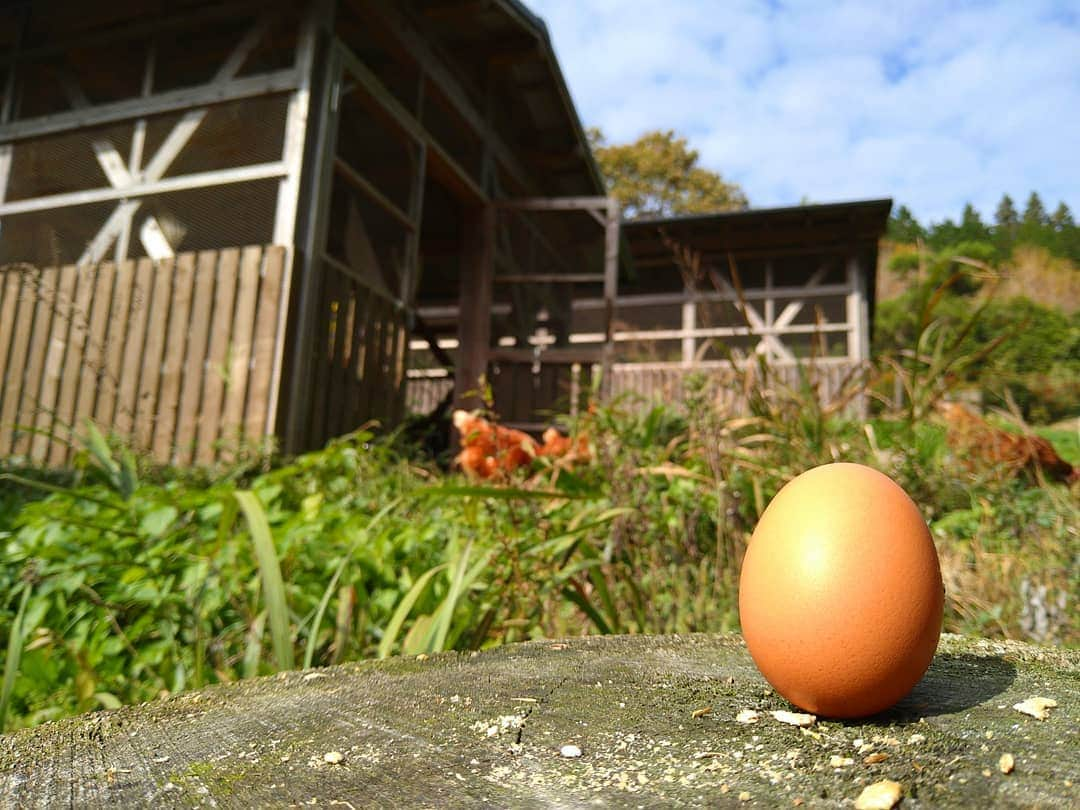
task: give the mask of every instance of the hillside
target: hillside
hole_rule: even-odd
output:
[[[1040,246],[1023,244],[1015,247],[1010,257],[998,266],[1004,278],[995,295],[1003,300],[1019,296],[1027,297],[1035,303],[1053,309],[1059,309],[1069,316],[1080,310],[1080,266],[1069,259],[1052,255],[1050,251]],[[877,273],[877,300],[881,302],[897,298],[919,281],[917,275],[902,272],[894,267],[897,256],[918,255],[918,245],[885,239],[880,246]]]

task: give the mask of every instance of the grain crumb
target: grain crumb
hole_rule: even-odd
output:
[[[901,795],[901,785],[893,780],[884,780],[868,786],[861,792],[854,805],[857,810],[889,810],[897,804]]]
[[[1053,699],[1041,697],[1032,697],[1013,705],[1013,709],[1033,717],[1039,720],[1046,720],[1049,715],[1049,710],[1057,707],[1058,703]]]
[[[816,721],[816,716],[811,714],[796,713],[785,711],[773,711],[769,713],[778,721],[782,723],[793,725],[803,728],[807,728],[814,725]]]
[[[1015,765],[1015,761],[1013,755],[1009,753],[1005,753],[1000,758],[998,762],[998,769],[1004,774],[1008,774],[1014,771]]]

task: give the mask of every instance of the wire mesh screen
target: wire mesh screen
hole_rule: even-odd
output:
[[[157,257],[161,255],[161,237],[172,252],[272,242],[278,180],[269,178],[133,198],[128,257],[151,255],[143,227],[156,230]],[[281,158],[288,100],[286,93],[209,107],[184,145],[169,161],[169,139],[186,115],[180,112],[155,116],[146,122],[142,168],[168,166],[159,176],[143,177],[146,182],[276,161]],[[124,122],[14,143],[7,201],[13,202],[86,190],[111,189],[134,181],[129,161],[136,122]],[[0,263],[29,262],[39,265],[78,262],[125,201],[117,200],[5,215],[0,236]],[[105,168],[109,161],[121,163],[121,176],[107,176]],[[97,258],[115,256],[111,246]]]

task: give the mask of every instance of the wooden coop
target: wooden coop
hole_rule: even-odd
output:
[[[125,437],[161,461],[208,463],[233,454],[240,443],[276,435],[287,452],[313,448],[374,418],[390,426],[405,413],[407,355],[417,371],[451,380],[462,403],[486,371],[496,391],[496,406],[529,415],[564,391],[571,366],[613,359],[618,213],[607,197],[542,22],[516,0],[464,3],[441,0],[311,0],[307,2],[26,0],[0,8],[0,454],[63,465],[86,418]],[[601,300],[600,342],[573,347],[572,300]],[[551,338],[544,368],[561,368],[544,390],[533,384],[538,354],[530,340],[538,329]]]
[[[535,410],[574,411],[602,364],[595,359],[598,351],[607,359],[603,395],[638,394],[644,401],[682,402],[686,377],[691,373],[709,376],[718,402],[737,411],[744,403],[745,385],[759,355],[766,359],[773,377],[793,387],[808,375],[824,401],[836,398],[847,379],[869,359],[874,302],[878,241],[885,229],[892,201],[887,199],[623,222],[621,226],[621,269],[612,318],[607,299],[587,290],[561,301],[561,310],[530,326],[531,335],[500,335],[491,354],[495,399],[510,405],[502,415],[517,426],[535,427],[544,414]],[[409,406],[420,413],[430,409],[454,384],[446,372],[414,364],[409,369]],[[503,356],[522,357],[521,347],[531,348],[532,364],[501,369]],[[495,321],[513,315],[513,301],[495,300]],[[431,317],[452,317],[452,312],[431,311]]]
[[[757,364],[748,360],[763,355],[773,373],[788,386],[800,385],[800,375],[811,378],[823,400],[835,399],[846,380],[869,359],[875,296],[878,243],[886,228],[892,200],[880,199],[627,222],[622,231],[629,255],[630,277],[621,284],[614,334],[617,350],[611,377],[611,393],[633,391],[650,398],[682,399],[682,383],[690,371],[710,375],[730,401],[740,394],[734,379]]]

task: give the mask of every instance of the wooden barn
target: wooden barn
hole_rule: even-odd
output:
[[[510,335],[497,336],[490,355],[489,373],[502,417],[518,427],[537,428],[549,412],[574,411],[600,365],[593,357],[606,346],[605,395],[636,393],[649,400],[681,401],[686,375],[703,372],[712,379],[719,402],[738,411],[740,388],[735,382],[757,355],[764,356],[778,379],[795,386],[808,370],[823,400],[836,398],[845,381],[869,359],[878,245],[887,223],[892,200],[883,199],[657,219],[641,219],[621,223],[621,269],[612,320],[607,320],[607,301],[586,291],[564,301],[561,315],[546,313],[525,341]],[[454,384],[447,372],[426,362],[425,343],[412,343],[421,360],[409,363],[409,407],[419,413],[430,409]],[[421,314],[433,322],[454,323],[457,309],[422,305]],[[503,358],[521,356],[522,346],[531,347],[533,363],[504,368]],[[495,302],[495,321],[511,316],[511,303]],[[444,347],[455,346],[453,338],[444,338]]]
[[[412,356],[456,380],[461,402],[496,360],[504,376],[536,365],[532,337],[539,322],[555,326],[558,346],[566,342],[568,302],[583,297],[604,302],[598,323],[604,339],[574,361],[611,361],[618,246],[618,211],[607,198],[542,22],[516,0],[311,0],[302,3],[237,0],[121,0],[89,4],[76,0],[29,0],[0,7],[0,454],[63,465],[85,419],[121,434],[162,461],[206,463],[234,452],[240,441],[276,435],[287,452],[310,449],[373,418],[392,425],[404,412],[408,341],[420,342]],[[450,308],[455,317],[429,322],[422,313]]]
[[[733,360],[761,355],[784,382],[798,385],[800,371],[811,369],[822,399],[833,399],[846,379],[869,359],[876,285],[878,242],[886,228],[892,200],[880,199],[627,222],[622,227],[633,275],[621,285],[616,310],[616,362],[612,372],[612,392],[631,390],[650,396],[681,397],[681,382],[689,370],[711,373],[719,380],[731,377]]]

